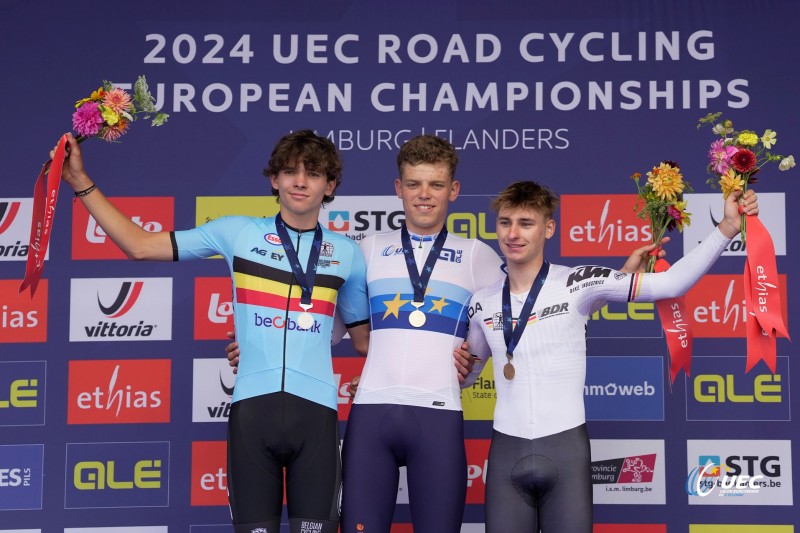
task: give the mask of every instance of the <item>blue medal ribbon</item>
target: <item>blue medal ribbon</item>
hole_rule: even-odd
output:
[[[534,304],[544,283],[549,270],[549,263],[545,260],[531,287],[519,315],[516,326],[512,328],[513,322],[510,294],[510,289],[508,276],[507,275],[503,285],[502,300],[502,319],[504,340],[507,347],[506,355],[510,361],[513,357],[514,351],[524,331],[531,314]]]
[[[412,285],[414,293],[414,303],[419,304],[423,303],[426,290],[429,281],[434,267],[442,249],[447,236],[447,230],[443,227],[433,244],[429,252],[422,271],[421,276],[418,271],[411,243],[410,235],[404,221],[401,225],[401,242],[408,272]]]
[[[275,216],[276,229],[291,266],[293,274],[302,290],[301,299],[301,304],[310,306],[312,293],[316,274],[317,264],[320,254],[322,239],[322,230],[320,224],[317,223],[305,271],[303,270],[287,229],[279,213]]]

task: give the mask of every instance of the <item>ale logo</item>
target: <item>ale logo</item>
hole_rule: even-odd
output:
[[[2,361],[0,365],[0,426],[19,426],[44,425],[45,419],[46,361]]]
[[[124,442],[120,443],[67,443],[65,508],[165,507],[169,505],[169,442]]]
[[[70,316],[70,341],[171,340],[172,278],[149,278],[136,280],[108,278],[110,279],[73,279],[71,283]]]

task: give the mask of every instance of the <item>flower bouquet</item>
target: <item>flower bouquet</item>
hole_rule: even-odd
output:
[[[747,372],[763,359],[772,372],[776,372],[776,339],[778,335],[789,338],[782,312],[779,275],[777,269],[773,241],[767,229],[755,215],[748,221],[741,209],[741,239],[747,253],[743,281],[745,303],[749,314],[746,322],[747,352]],[[778,170],[785,171],[795,166],[794,157],[775,154],[770,151],[777,141],[777,133],[769,128],[759,137],[754,131],[746,129],[736,131],[731,120],[719,120],[722,113],[710,113],[699,120],[698,129],[704,125],[712,125],[712,131],[720,137],[712,143],[708,153],[709,159],[708,170],[712,177],[707,182],[713,187],[718,183],[726,199],[733,191],[746,191],[749,185],[757,181],[757,175],[763,166],[771,162],[778,162]]]
[[[712,142],[708,153],[709,160],[708,171],[712,176],[706,181],[713,189],[719,184],[725,199],[733,191],[746,191],[749,184],[757,183],[756,175],[764,165],[770,162],[779,162],[778,167],[782,172],[795,166],[794,156],[785,156],[769,152],[777,141],[777,132],[767,128],[760,137],[752,130],[735,131],[731,120],[718,121],[722,113],[710,113],[698,121],[698,129],[705,125],[712,125],[712,131],[721,138]],[[741,241],[746,246],[746,216],[742,214],[741,227]]]
[[[80,142],[95,136],[109,142],[114,142],[127,132],[130,124],[140,116],[146,119],[152,118],[152,126],[159,126],[166,122],[168,115],[158,112],[144,76],[140,76],[134,84],[132,95],[106,81],[88,97],[77,101],[75,105],[76,109],[72,117],[73,127],[77,134],[76,140]],[[44,259],[51,235],[63,164],[66,157],[66,134],[59,141],[54,152],[54,157],[43,165],[34,187],[33,212],[25,276],[19,288],[20,293],[29,286],[32,298],[35,292],[44,267]]]
[[[641,174],[636,172],[631,177],[637,185],[638,196],[636,205],[637,217],[650,220],[652,243],[659,244],[665,232],[677,229],[682,232],[684,227],[690,224],[691,213],[686,211],[686,202],[683,198],[684,192],[692,192],[691,186],[684,180],[678,164],[672,161],[663,161],[647,173],[647,180],[644,185],[640,184]],[[658,255],[658,248],[648,256],[646,272],[650,273],[655,272],[655,266]]]

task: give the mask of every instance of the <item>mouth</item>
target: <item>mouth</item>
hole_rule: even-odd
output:
[[[434,207],[433,205],[427,204],[418,204],[414,207],[418,210],[425,212],[431,211]]]

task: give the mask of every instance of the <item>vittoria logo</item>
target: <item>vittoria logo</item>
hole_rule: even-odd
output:
[[[166,340],[171,340],[171,308],[172,282],[171,278],[150,278],[139,280],[117,279],[73,279],[71,285],[70,316],[70,341]]]
[[[227,422],[230,413],[231,401],[235,384],[235,375],[224,357],[193,359],[192,422]]]
[[[26,261],[29,249],[30,221],[32,217],[32,198],[18,198],[16,199],[0,199],[0,261]],[[45,255],[46,260],[49,252],[49,248]]]

